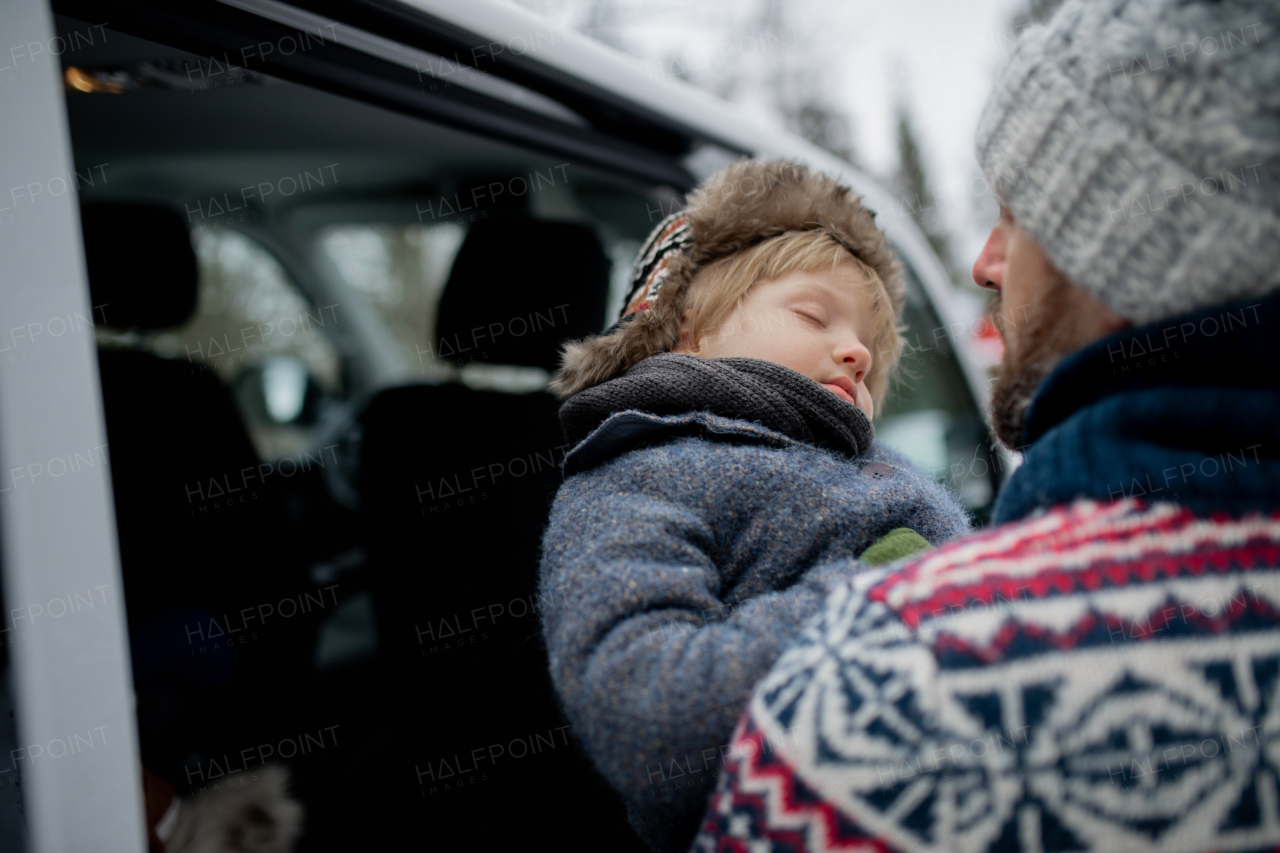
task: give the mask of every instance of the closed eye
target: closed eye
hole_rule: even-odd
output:
[[[820,317],[811,313],[797,309],[795,312],[800,316],[810,322],[820,327],[825,327],[825,321]]]

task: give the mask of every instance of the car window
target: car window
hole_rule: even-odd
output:
[[[544,386],[550,375],[543,371],[472,362],[435,334],[439,301],[469,224],[452,223],[399,225],[376,222],[347,222],[323,228],[315,238],[351,290],[351,297],[362,299],[372,306],[393,341],[400,364],[412,381],[439,382],[458,379],[474,386],[520,391]],[[598,320],[597,329],[603,329],[616,317],[624,301],[639,240],[634,236],[635,223],[579,216],[573,220],[588,223],[596,233],[610,262],[609,291],[604,313]],[[632,201],[636,208],[650,207],[648,200],[639,196]],[[549,310],[540,322],[555,322],[555,310]]]
[[[374,307],[394,341],[400,361],[409,370],[425,379],[433,378],[446,368],[446,362],[430,339],[439,297],[465,233],[465,227],[454,223],[400,226],[377,223],[346,223],[325,228],[317,238],[324,251],[333,261],[350,288]]]
[[[281,364],[299,363],[327,398],[343,397],[343,368],[341,355],[330,336],[340,317],[338,303],[313,304],[301,294],[275,258],[255,240],[233,229],[195,224],[190,233],[198,264],[198,295],[195,313],[180,326],[139,335],[105,325],[96,327],[100,345],[128,345],[189,364],[193,370],[210,371],[236,393],[249,435],[262,459],[278,459],[298,455],[308,448],[311,437],[307,428],[295,422],[304,401],[286,382],[278,379]],[[255,390],[267,392],[256,396],[267,406],[255,405]]]

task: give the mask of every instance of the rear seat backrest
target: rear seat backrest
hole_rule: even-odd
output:
[[[162,358],[136,349],[99,349],[98,358],[128,621],[133,651],[143,762],[150,770],[178,785],[183,781],[179,763],[192,751],[212,753],[245,739],[210,695],[231,677],[231,651],[211,636],[207,619],[273,599],[274,585],[287,575],[287,517],[271,496],[249,487],[238,481],[243,470],[256,471],[259,460],[228,389],[200,363]],[[86,204],[81,213],[91,297],[96,321],[117,328],[145,331],[182,325],[197,305],[198,269],[186,224],[178,213],[145,204]]]
[[[537,578],[541,534],[560,480],[559,463],[567,447],[557,418],[559,402],[547,391],[519,394],[474,390],[459,383],[392,388],[376,396],[363,416],[361,488],[371,570],[378,579],[376,606],[394,708],[405,709],[395,762],[429,761],[522,733],[545,733],[563,725],[540,638]],[[434,345],[465,360],[555,370],[562,342],[602,330],[611,266],[595,234],[584,226],[511,218],[480,222],[467,233],[443,293]],[[447,808],[434,816],[456,826],[476,820],[514,844],[536,824],[554,823],[560,811],[585,838],[597,813],[629,836],[611,792],[591,785],[593,770],[573,749],[563,749],[528,763],[528,775],[518,762],[501,774],[510,796],[495,790],[465,798],[413,800],[404,805],[413,810]],[[502,802],[503,825],[493,826],[492,803]],[[583,807],[594,796],[602,802]]]
[[[475,582],[452,588],[459,598],[497,586],[519,593],[532,593],[541,531],[559,479],[558,463],[565,449],[557,415],[559,403],[545,390],[523,395],[474,390],[458,383],[391,388],[375,396],[363,416],[361,483],[371,550],[388,569],[400,565],[394,580],[432,594],[428,601],[395,595],[393,585],[380,607],[439,608],[454,581],[429,568],[431,555],[450,555],[450,562],[465,561]],[[442,295],[433,347],[458,361],[555,369],[562,342],[601,330],[607,294],[609,262],[592,230],[581,225],[508,218],[480,222],[467,233]],[[392,645],[418,645],[412,621],[422,614],[400,611],[386,625]]]
[[[197,362],[161,358],[140,350],[99,349],[99,364],[130,624],[134,625],[172,607],[234,605],[244,590],[236,591],[235,569],[261,548],[263,500],[253,507],[212,507],[210,481],[227,489],[243,469],[260,463],[229,391],[216,376]],[[158,207],[132,204],[93,204],[81,210],[91,296],[98,320],[111,327],[147,331],[178,326],[189,320],[197,304],[198,270],[187,227],[178,213]]]
[[[564,341],[601,331],[608,292],[610,263],[593,231],[582,225],[512,218],[481,221],[470,228],[455,260],[440,301],[434,342],[438,352],[463,346],[473,348],[459,353],[455,361],[484,353],[475,360],[493,364],[537,367],[552,372],[558,367],[560,346]]]

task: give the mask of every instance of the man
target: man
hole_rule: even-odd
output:
[[[973,269],[976,282],[996,292],[992,310],[1007,347],[992,395],[993,424],[999,439],[1025,455],[999,497],[992,528],[914,559],[865,572],[832,593],[822,615],[758,686],[732,743],[695,850],[1263,850],[1280,843],[1280,3],[1170,0],[1069,0],[1048,24],[1025,33],[984,111],[978,133],[978,159],[1003,202],[1001,216]]]

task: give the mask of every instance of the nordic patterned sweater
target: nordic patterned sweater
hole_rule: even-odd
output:
[[[967,519],[951,495],[896,453],[875,443],[855,460],[750,422],[701,412],[664,416],[628,411],[613,414],[565,457],[566,480],[557,495],[544,538],[540,582],[551,673],[571,728],[604,776],[625,798],[633,827],[656,850],[686,850],[694,837],[724,749],[753,687],[817,610],[829,589],[859,568],[851,559],[893,528],[911,527],[935,545],[968,531]]]
[[[841,586],[755,691],[736,733],[694,850],[1059,851],[1261,851],[1280,843],[1280,312],[1275,298],[1219,307],[1115,336],[1072,355],[1041,387],[1028,414],[1026,457],[996,504],[997,526],[900,564],[864,572]]]

